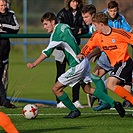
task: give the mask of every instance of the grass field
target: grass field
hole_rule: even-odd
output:
[[[127,110],[126,116],[124,118],[120,118],[116,111],[114,110],[109,110],[100,112],[96,112],[89,108],[80,109],[81,113],[81,116],[75,119],[66,119],[62,117],[68,114],[68,110],[66,109],[59,109],[52,107],[47,107],[39,108],[39,115],[35,118],[37,119],[29,120],[25,119],[22,115],[22,108],[20,107],[17,109],[2,109],[0,110],[6,113],[7,113],[14,123],[19,131],[21,132],[19,133],[46,133],[44,132],[53,133],[72,133],[70,132],[77,133],[132,133],[133,131],[133,121],[131,115],[131,111]],[[1,128],[0,129],[0,133],[4,133]]]
[[[15,109],[0,108],[1,111],[9,115],[12,120],[16,126],[20,133],[42,133],[46,132],[51,133],[79,133],[133,133],[133,117],[131,117],[132,109],[127,109],[125,118],[120,118],[115,110],[109,110],[98,112],[93,111],[92,108],[86,108],[80,109],[82,115],[75,119],[66,119],[62,118],[69,113],[69,109],[58,109],[54,107],[49,107],[45,106],[39,108],[39,114],[37,118],[33,120],[26,120],[22,115],[22,108],[26,103],[14,103],[19,108]],[[54,83],[55,79],[56,70],[54,62],[44,62],[34,69],[31,70],[26,67],[26,63],[23,60],[23,51],[21,46],[13,47],[10,54],[9,80],[8,96],[16,96],[20,98],[28,98],[35,99],[50,100],[55,101],[55,97],[51,90]],[[87,106],[87,98],[85,93],[84,93],[81,88],[80,93],[80,101],[83,105]],[[29,54],[29,56],[33,55],[35,49],[35,57],[39,56],[40,52],[41,52],[41,48],[37,49],[34,48]],[[114,100],[122,102],[122,99],[113,93],[108,91],[109,94]],[[71,88],[67,87],[65,90],[68,94],[71,99]],[[0,133],[4,133],[3,129],[0,127]],[[91,64],[92,69],[90,70],[92,71],[95,64]],[[95,107],[97,103],[96,101]]]

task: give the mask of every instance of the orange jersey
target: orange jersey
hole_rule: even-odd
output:
[[[113,66],[117,63],[121,62],[125,62],[130,57],[128,53],[127,52],[128,48],[128,44],[129,42],[132,46],[133,44],[133,34],[129,32],[127,32],[121,29],[112,28],[112,30],[110,34],[109,35],[105,35],[101,33],[98,33],[97,31],[93,33],[92,37],[89,40],[86,45],[82,48],[81,53],[86,56],[96,47],[98,46],[101,50],[105,52],[109,59],[112,66]]]

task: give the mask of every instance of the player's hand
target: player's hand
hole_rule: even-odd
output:
[[[33,63],[27,63],[27,67],[31,69],[35,67],[36,65]]]
[[[80,54],[77,55],[77,58],[80,60],[84,59],[86,57],[84,55],[80,53]]]

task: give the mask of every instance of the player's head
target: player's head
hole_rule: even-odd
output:
[[[57,23],[57,17],[51,12],[47,12],[41,17],[41,21],[45,30],[49,33],[53,31],[54,28]]]
[[[92,19],[92,23],[93,23],[95,27],[98,32],[102,32],[104,30],[105,26],[108,26],[108,17],[105,13],[101,12],[97,13],[96,13],[94,17]]]
[[[92,19],[96,13],[96,7],[94,5],[90,4],[89,5],[85,5],[82,9],[82,15],[83,19],[87,25],[91,24],[92,23]]]
[[[101,12],[98,13],[97,12],[93,18],[92,19],[93,24],[94,22],[99,23],[103,23],[104,25],[108,25],[108,17],[105,13]]]
[[[110,17],[113,19],[115,18],[119,10],[118,5],[119,4],[115,1],[111,1],[108,3],[108,7],[107,11]]]
[[[0,13],[5,13],[7,9],[7,0],[0,0]]]
[[[81,9],[85,3],[85,0],[64,0],[64,5],[66,10],[72,9],[73,10],[77,10],[75,9],[80,8]]]

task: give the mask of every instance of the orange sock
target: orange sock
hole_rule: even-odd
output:
[[[127,100],[133,104],[133,96],[129,93],[131,92],[129,92],[124,88],[120,86],[117,86],[114,91],[115,93],[122,97],[122,98]]]
[[[14,125],[11,120],[7,115],[2,112],[0,112],[0,126],[8,133],[19,133],[15,126]]]

